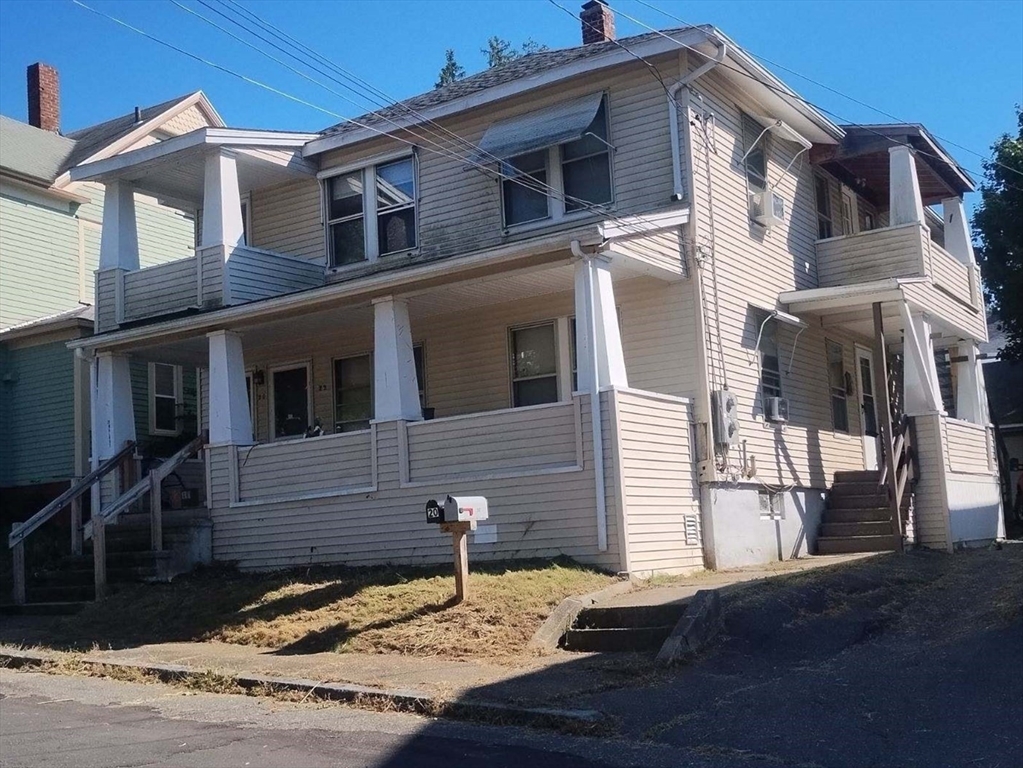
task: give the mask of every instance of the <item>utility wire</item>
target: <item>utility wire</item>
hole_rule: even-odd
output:
[[[745,49],[752,56],[764,62],[793,75],[856,104],[871,110],[901,124],[913,124],[880,108],[870,104],[777,62],[761,55]],[[992,159],[988,155],[979,152],[935,133],[934,137],[946,143],[976,156],[986,161],[992,162],[1022,176],[1023,172]],[[660,8],[645,0],[635,0],[640,4],[655,12],[672,19],[686,26],[694,26],[676,15]],[[638,21],[642,26],[647,26]]]

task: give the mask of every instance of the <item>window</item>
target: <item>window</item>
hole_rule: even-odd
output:
[[[773,320],[769,320],[764,324],[760,341],[761,379],[761,393],[765,401],[764,405],[766,409],[766,399],[770,397],[781,397],[782,395],[779,355],[776,333],[778,324]]]
[[[861,210],[860,223],[860,227],[861,231],[870,231],[876,228],[875,218],[874,214],[870,212]]]
[[[826,347],[831,404],[834,430],[849,433],[846,378],[844,367],[844,350],[841,344],[827,340]]]
[[[774,491],[760,490],[758,494],[760,517],[761,520],[784,520],[784,497],[783,493]]]
[[[759,198],[755,200],[755,196],[764,194],[767,187],[767,157],[769,134],[759,123],[747,114],[742,114],[742,133],[744,154],[745,158],[744,162],[750,205],[751,216],[754,210],[754,204],[759,202]]]
[[[610,169],[610,146],[608,140],[606,99],[604,99],[586,132],[578,139],[561,145],[561,170],[565,196],[565,213],[582,210],[589,204],[604,204],[612,201]]]
[[[416,215],[416,168],[413,156],[400,159],[328,178],[325,184],[328,245],[331,266],[345,266],[412,249],[417,246]],[[371,196],[366,190],[375,190]]]
[[[181,423],[179,409],[183,402],[182,395],[182,366],[159,363],[149,363],[149,427],[152,435],[178,435],[181,431]]]
[[[373,371],[372,356],[367,354],[334,360],[335,411],[334,432],[347,432],[368,429],[374,414],[373,387]]]
[[[250,371],[245,374],[247,400],[250,413],[250,423],[252,427],[252,439],[256,440],[256,397],[254,379],[254,373]]]
[[[815,176],[815,191],[818,227],[818,239],[826,239],[833,236],[833,229],[831,213],[830,190],[828,180],[822,176]]]
[[[842,194],[841,206],[842,224],[842,234],[847,235],[854,234],[856,231],[855,227],[856,217],[855,209],[856,205],[855,196],[850,191],[843,189]]]
[[[521,328],[512,328],[511,334],[513,406],[518,407],[556,402],[558,397],[557,352],[555,323],[550,322]]]
[[[252,245],[251,234],[252,230],[251,217],[251,196],[249,192],[241,196],[241,211],[243,231],[243,245],[249,246]]]
[[[274,439],[304,435],[311,422],[309,388],[310,371],[308,365],[302,365],[276,369],[271,372],[271,419]]]
[[[584,211],[595,205],[606,205],[613,202],[613,187],[611,175],[611,146],[609,142],[609,126],[606,97],[601,102],[593,119],[581,137],[563,144],[513,157],[501,162],[503,219],[506,227],[547,219],[561,219],[564,215]],[[552,190],[563,192],[564,200]]]
[[[422,408],[426,408],[426,388],[425,365],[424,348],[422,344],[417,344],[413,346],[414,362],[419,392],[419,401]]]

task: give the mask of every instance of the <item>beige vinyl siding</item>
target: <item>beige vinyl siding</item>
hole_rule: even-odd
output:
[[[254,190],[251,194],[252,246],[324,264],[326,263],[324,230],[320,215],[319,183],[314,179],[304,179],[281,185]]]
[[[685,259],[685,253],[681,228],[666,230],[652,234],[625,238],[615,241],[611,247],[614,252],[624,254],[640,262],[681,275],[687,274]]]
[[[989,465],[988,428],[984,426],[961,421],[955,419],[945,418],[945,430],[947,442],[947,468],[950,473],[989,475],[995,474]]]
[[[231,304],[237,304],[320,286],[324,284],[324,274],[322,266],[318,264],[244,247],[233,248],[228,261],[228,270]]]
[[[199,107],[194,104],[177,115],[164,122],[164,123],[158,127],[162,130],[174,135],[181,135],[206,126],[211,125],[211,123]]]
[[[427,394],[426,405],[435,409],[437,418],[508,408],[512,405],[508,341],[508,328],[575,315],[573,292],[560,292],[412,321],[413,342],[424,344]],[[651,278],[641,277],[617,282],[615,288],[630,386],[677,396],[688,396],[696,389],[691,329],[693,309],[688,282],[670,284]],[[282,338],[276,343],[245,347],[246,367],[267,370],[273,366],[307,361],[311,363],[314,414],[328,430],[333,426],[333,359],[369,353],[373,347],[372,313],[366,308],[339,310],[312,336]],[[261,440],[269,439],[268,380],[256,389],[256,437]]]
[[[930,283],[919,283],[902,285],[902,292],[908,300],[917,307],[928,309],[930,313],[960,328],[966,337],[985,341],[987,337],[987,326],[983,313],[964,304]]]
[[[712,148],[697,125],[692,132],[695,178],[697,240],[713,255],[705,260],[703,274],[712,390],[727,386],[738,398],[741,439],[748,459],[755,459],[757,479],[774,484],[824,488],[836,470],[864,468],[859,414],[854,393],[848,399],[850,434],[836,432],[832,425],[824,337],[843,343],[846,372],[855,373],[854,337],[811,325],[795,342],[795,329],[779,324],[777,334],[782,376],[782,394],[790,400],[790,421],[783,427],[764,424],[760,400],[756,342],[759,325],[749,303],[775,308],[779,292],[818,287],[816,254],[817,226],[813,172],[805,155],[792,162],[800,147],[775,135],[769,141],[767,176],[786,203],[787,219],[769,232],[750,222],[746,180],[742,165],[741,112],[764,114],[762,107],[746,101],[742,93],[713,70],[694,84],[702,99],[691,102],[713,114]],[[730,451],[729,470],[742,469],[739,448]]]
[[[927,237],[923,242],[930,275],[935,285],[947,292],[967,306],[974,306],[974,298],[970,283],[969,268]]]
[[[440,125],[474,144],[479,142],[489,125],[497,121],[601,90],[609,93],[610,139],[616,150],[612,155],[616,213],[629,214],[669,206],[673,187],[667,101],[664,90],[645,66],[636,62],[596,76],[585,76],[441,120]],[[422,147],[419,151],[419,258],[437,258],[465,253],[538,234],[535,228],[504,233],[502,227],[500,181],[466,165],[467,149],[457,149],[455,158],[436,153],[429,140],[402,135]],[[374,157],[401,150],[405,145],[395,139],[377,138],[325,154],[321,161],[322,169],[374,161]],[[319,217],[319,205],[303,205],[304,217],[291,225],[305,233]],[[678,76],[677,57],[673,54],[656,60],[658,68],[667,80]],[[449,139],[442,142],[450,148],[458,145]]]
[[[196,260],[192,258],[174,261],[140,270],[124,273],[124,317],[126,321],[179,311],[196,305]]]
[[[607,423],[614,425],[619,455],[621,493],[630,572],[685,571],[703,567],[702,538],[700,528],[699,492],[691,443],[691,408],[690,403],[633,391],[612,391],[614,418]]]
[[[946,461],[945,449],[947,437],[944,417],[938,414],[914,417],[915,429],[915,447],[920,474],[914,490],[915,528],[917,542],[925,547],[951,550],[946,483]]]
[[[910,224],[888,229],[874,230],[853,235],[828,239],[817,242],[817,253],[820,287],[841,286],[875,281],[891,277],[906,277],[922,275],[924,270],[922,233],[920,225]]]
[[[609,521],[609,548],[605,553],[598,550],[588,398],[580,395],[575,404],[579,411],[584,470],[547,476],[512,477],[401,488],[403,453],[397,422],[376,424],[377,492],[261,505],[231,505],[231,447],[210,448],[214,558],[236,562],[244,569],[266,569],[318,563],[372,564],[377,563],[442,563],[450,560],[450,537],[425,522],[425,500],[451,494],[482,494],[489,498],[491,515],[487,525],[497,525],[497,543],[477,545],[470,536],[470,558],[477,560],[516,557],[548,557],[564,554],[614,570],[620,567],[614,516]],[[314,472],[316,464],[305,465]]]

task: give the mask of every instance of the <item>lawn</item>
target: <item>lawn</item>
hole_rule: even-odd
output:
[[[564,559],[552,561],[523,561],[473,566],[468,601],[453,605],[454,578],[449,568],[318,568],[267,574],[245,574],[226,568],[205,569],[167,584],[125,587],[101,603],[92,604],[59,625],[59,641],[72,648],[178,641],[215,641],[264,647],[284,652],[305,653],[332,651],[491,659],[521,655],[536,629],[563,598],[599,589],[613,582],[615,577]]]

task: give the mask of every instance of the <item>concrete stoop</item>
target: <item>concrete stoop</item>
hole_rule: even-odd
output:
[[[561,644],[565,650],[581,652],[632,652],[655,651],[661,647],[685,612],[688,603],[680,602],[661,605],[590,607],[582,610],[571,627],[565,632]]]

